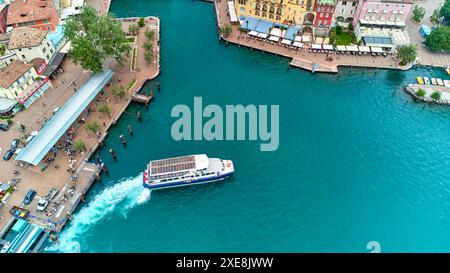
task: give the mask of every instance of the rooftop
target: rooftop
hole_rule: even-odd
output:
[[[13,29],[8,46],[9,49],[13,49],[29,47],[33,47],[39,45],[46,36],[48,32],[49,31],[32,28],[25,27],[23,28],[17,28]]]
[[[33,65],[29,63],[23,63],[19,61],[13,61],[12,63],[5,67],[1,69],[0,70],[0,87],[7,88],[23,75],[24,73],[30,69]]]
[[[7,21],[8,25],[19,23],[28,22],[46,19],[52,18],[55,14],[57,15],[56,11],[53,4],[53,0],[17,0],[12,2],[9,8]]]

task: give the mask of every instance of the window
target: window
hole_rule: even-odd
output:
[[[48,24],[48,20],[46,19],[44,19],[43,22],[44,24]]]
[[[22,55],[22,58],[25,59],[26,58],[25,55]]]
[[[347,1],[343,1],[342,4],[343,5],[347,5]]]
[[[53,53],[54,52],[53,49],[50,49],[50,53]]]
[[[352,6],[356,6],[357,4],[357,2],[353,2],[352,5]]]

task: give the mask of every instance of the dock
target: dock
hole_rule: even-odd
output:
[[[333,65],[327,66],[323,64],[317,63],[304,59],[297,58],[293,58],[291,62],[289,63],[291,66],[299,68],[310,71],[313,73],[317,72],[328,73],[338,73],[338,69],[337,66]]]
[[[431,104],[446,105],[450,105],[450,87],[432,85],[414,84],[410,84],[402,88],[406,93],[413,97],[414,100]],[[435,92],[439,92],[441,96],[440,100],[435,100],[431,98],[431,94]],[[416,93],[420,90],[422,90],[426,93],[422,96],[420,96]]]
[[[132,95],[132,101],[139,103],[145,104],[147,106],[153,98],[153,93],[152,93],[149,95],[138,93],[136,93]]]

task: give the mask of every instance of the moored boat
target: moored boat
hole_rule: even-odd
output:
[[[437,84],[440,86],[444,86],[444,84],[442,80],[443,79],[437,78],[436,77]]]
[[[428,77],[424,77],[423,79],[425,84],[427,85],[431,85],[429,84],[431,83],[429,78]]]
[[[436,78],[431,78],[431,81],[432,85],[437,85],[437,83]]]
[[[209,158],[204,154],[196,154],[198,155],[193,155],[170,158],[151,161],[144,172],[143,177],[143,186],[150,189],[158,189],[169,188],[199,184],[200,184],[223,180],[231,176],[234,172],[233,162],[230,160],[225,160],[217,158]]]
[[[416,77],[416,80],[418,84],[424,84],[424,82],[422,78],[423,77]]]

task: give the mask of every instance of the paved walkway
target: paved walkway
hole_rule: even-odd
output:
[[[142,63],[143,53],[138,56],[138,65],[139,71],[131,71],[131,54],[122,68],[113,60],[107,60],[105,66],[111,69],[115,72],[112,82],[112,86],[106,86],[103,91],[91,105],[92,109],[89,114],[82,113],[78,120],[84,118],[86,123],[97,121],[102,125],[101,132],[97,137],[85,129],[85,123],[79,123],[76,132],[74,140],[83,140],[87,150],[75,155],[75,169],[83,171],[85,158],[91,153],[106,136],[107,129],[115,123],[129,104],[132,96],[137,89],[137,84],[127,91],[125,98],[116,100],[112,95],[112,89],[122,84],[126,89],[133,80],[137,79],[138,83],[142,83],[147,79],[152,79],[158,75],[159,71],[159,18],[152,17],[147,19],[149,27],[156,29],[154,45],[155,59],[151,64]],[[0,230],[9,218],[9,209],[14,205],[23,207],[31,211],[34,216],[47,220],[45,213],[36,211],[36,206],[39,199],[47,194],[51,188],[63,189],[70,180],[71,173],[66,169],[69,164],[69,158],[61,149],[53,162],[49,163],[46,171],[41,171],[39,167],[20,167],[17,162],[12,159],[8,161],[0,160],[0,181],[4,182],[16,178],[22,179],[15,188],[17,189],[0,209]],[[74,92],[74,88],[78,87],[90,77],[91,73],[83,71],[81,67],[72,63],[69,58],[62,64],[65,72],[57,76],[53,83],[54,89],[47,91],[44,96],[36,101],[27,109],[17,114],[13,119],[14,123],[11,129],[0,137],[0,146],[4,152],[9,146],[13,138],[19,138],[23,134],[18,129],[17,123],[24,124],[28,133],[35,130],[39,130],[45,117],[50,118],[55,107],[61,107]],[[67,204],[75,203],[75,199],[84,193],[85,185],[89,180],[80,175],[77,180],[75,193],[66,200]],[[64,206],[63,210],[52,212],[51,221],[63,221],[66,216],[70,206]],[[37,196],[30,205],[23,205],[22,202],[26,192],[31,189],[37,191]],[[145,28],[142,28],[139,33],[135,42],[138,52],[143,52],[142,46],[144,42],[144,36]],[[107,104],[111,111],[110,117],[95,110],[99,104]],[[17,176],[13,174],[13,169],[19,170],[21,174]],[[70,85],[68,81],[76,81],[76,86]],[[127,30],[127,24],[123,23],[123,29]]]

